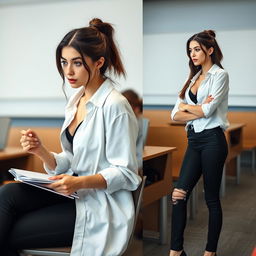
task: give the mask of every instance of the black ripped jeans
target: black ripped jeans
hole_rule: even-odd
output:
[[[69,246],[72,244],[74,229],[76,215],[75,200],[70,199],[44,190],[20,183],[12,183],[0,187],[0,241],[1,255],[8,256],[16,256],[19,249],[57,247]]]
[[[208,234],[206,248],[207,251],[214,252],[217,250],[217,245],[222,225],[222,210],[219,195],[222,176],[224,164],[227,156],[228,150],[225,136],[221,128],[217,127],[212,129],[205,130],[199,133],[195,133],[193,129],[188,130],[187,136],[188,138],[188,146],[186,151],[181,169],[180,176],[176,186],[176,188],[181,189],[187,192],[186,199],[184,200],[178,200],[176,204],[173,203],[171,236],[171,250],[179,251],[183,249],[184,231],[186,225],[187,213],[187,201],[191,192],[202,174],[203,175],[205,198],[209,212],[208,229]]]

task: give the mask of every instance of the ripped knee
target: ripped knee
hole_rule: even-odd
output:
[[[178,203],[178,200],[184,200],[185,202],[187,194],[187,193],[188,192],[182,189],[176,188],[174,188],[172,195],[172,204],[175,205]]]

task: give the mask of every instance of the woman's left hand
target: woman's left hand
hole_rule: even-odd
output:
[[[179,110],[184,112],[187,111],[186,106],[188,105],[182,102],[180,103],[178,109],[179,107]]]
[[[48,178],[51,180],[56,181],[53,183],[46,186],[56,191],[65,195],[70,195],[80,189],[80,181],[79,177],[65,174],[60,174],[62,175],[58,175]]]

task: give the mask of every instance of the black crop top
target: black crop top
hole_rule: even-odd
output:
[[[193,101],[196,105],[198,101],[197,100],[197,94],[198,93],[194,94],[193,93],[190,88],[189,92],[189,96],[192,101]]]
[[[68,127],[66,128],[65,132],[67,139],[70,143],[72,146],[73,144],[73,140],[76,133],[78,129],[82,123],[83,121],[76,127],[74,134],[73,133],[73,137],[70,133]]]

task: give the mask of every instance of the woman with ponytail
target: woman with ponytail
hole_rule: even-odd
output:
[[[122,255],[126,248],[132,230],[134,218],[134,206],[131,191],[136,190],[141,181],[137,173],[136,142],[138,131],[137,121],[132,109],[126,99],[115,89],[110,74],[125,76],[125,70],[113,38],[113,27],[108,23],[103,22],[99,19],[92,19],[88,27],[75,29],[66,34],[58,46],[56,52],[56,61],[58,70],[63,80],[63,85],[67,80],[72,88],[77,88],[75,94],[69,98],[65,111],[65,119],[60,135],[62,150],[59,154],[48,151],[34,131],[30,130],[22,131],[21,144],[24,150],[37,156],[43,161],[46,172],[53,175],[54,182],[48,187],[67,196],[76,191],[79,198],[74,200],[23,184],[9,184],[0,188],[0,244],[5,256],[17,255],[18,249],[72,246],[71,256],[113,256]]]
[[[191,192],[201,176],[203,175],[204,188],[205,198],[209,213],[207,244],[203,256],[215,256],[219,237],[222,225],[222,212],[219,195],[222,175],[224,165],[227,155],[227,145],[224,133],[229,124],[227,118],[229,82],[228,74],[221,65],[222,53],[215,39],[215,32],[211,30],[206,30],[192,36],[187,42],[187,53],[189,60],[190,74],[188,79],[181,91],[171,115],[173,120],[186,122],[185,128],[187,132],[188,144],[181,169],[179,178],[172,194],[172,202],[173,206],[170,256],[186,256],[183,246],[183,238],[187,215],[186,210],[187,202]]]

